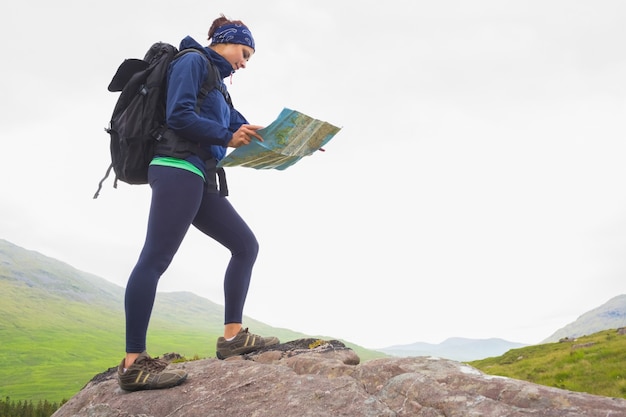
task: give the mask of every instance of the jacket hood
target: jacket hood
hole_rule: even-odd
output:
[[[198,49],[204,52],[207,57],[218,69],[223,79],[231,75],[234,71],[231,64],[224,58],[219,54],[211,49],[203,46],[190,36],[186,36],[180,43],[179,50],[191,48]]]

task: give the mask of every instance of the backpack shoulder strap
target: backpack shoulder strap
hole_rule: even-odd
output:
[[[159,153],[179,158],[186,158],[190,153],[194,153],[206,161],[212,158],[211,154],[198,146],[198,145],[179,137],[177,133],[165,125],[159,134],[156,138],[158,142],[157,148]],[[206,57],[202,51],[194,48],[188,48],[177,53],[174,60],[187,53],[195,52],[202,56],[206,63],[208,70],[207,74],[202,83],[196,101],[194,109],[195,113],[200,113],[201,106],[208,95],[213,89],[217,89],[221,92],[228,104],[232,107],[232,102],[216,66]]]
[[[231,97],[222,81],[221,76],[217,68],[205,55],[201,50],[194,48],[188,48],[180,51],[174,58],[174,60],[185,54],[191,52],[196,52],[204,58],[207,64],[208,69],[208,73],[204,80],[197,98],[194,112],[199,113],[201,105],[209,93],[211,91],[217,88],[224,97],[229,106],[233,106]]]
[[[218,70],[216,66],[211,62],[207,58],[207,63],[209,72],[202,85],[196,106],[196,112],[199,112],[201,103],[211,90],[217,89],[221,92],[229,106],[233,107],[232,101],[230,95],[227,90],[222,80]]]

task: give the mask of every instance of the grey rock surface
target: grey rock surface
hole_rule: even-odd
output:
[[[114,368],[97,376],[57,411],[52,417],[159,417],[172,416],[195,417],[231,416],[318,416],[453,417],[457,416],[506,417],[536,416],[549,417],[626,417],[626,400],[568,391],[507,378],[490,376],[460,362],[429,357],[375,359],[362,363],[355,353],[340,342],[302,339],[273,347],[267,350],[225,360],[209,359],[170,364],[171,367],[185,369],[189,376],[180,386],[164,390],[125,392],[118,387]]]

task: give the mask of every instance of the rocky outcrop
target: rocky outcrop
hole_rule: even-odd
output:
[[[626,416],[626,400],[572,392],[507,378],[490,376],[462,363],[430,357],[374,359],[360,364],[359,356],[339,342],[301,339],[248,355],[225,360],[209,359],[170,364],[188,371],[189,377],[182,385],[167,390],[132,392],[121,391],[117,385],[114,368],[97,376],[55,413],[52,417],[163,417],[168,416],[201,417],[233,416],[242,417],[286,416],[449,417],[457,416],[508,417],[538,416],[547,417],[589,417]]]

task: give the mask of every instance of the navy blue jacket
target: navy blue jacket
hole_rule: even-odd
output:
[[[194,111],[196,100],[201,86],[209,70],[205,59],[197,53],[188,53],[177,59],[170,65],[168,76],[166,111],[166,121],[169,128],[173,130],[181,137],[199,143],[203,149],[211,152],[218,161],[225,156],[227,143],[231,140],[234,132],[243,124],[248,124],[247,120],[236,110],[227,103],[222,93],[216,88],[207,95],[198,114]],[[231,64],[223,57],[209,48],[204,47],[192,38],[188,36],[180,42],[179,50],[190,48],[196,48],[202,50],[207,58],[217,67],[223,79],[230,76],[233,71]],[[205,165],[196,156],[187,159],[195,165]]]

